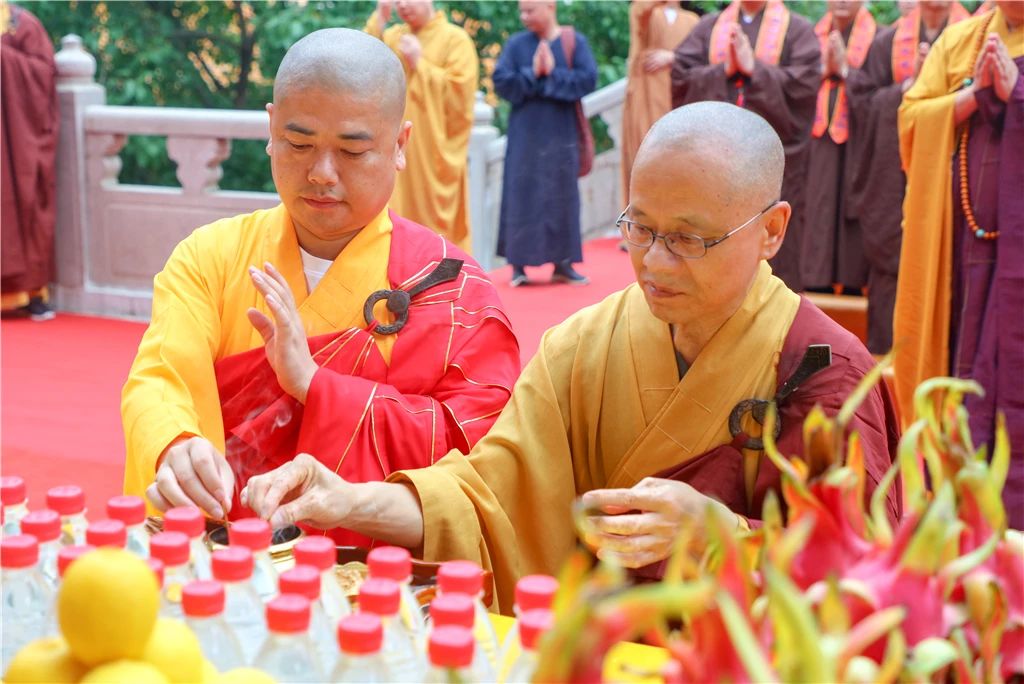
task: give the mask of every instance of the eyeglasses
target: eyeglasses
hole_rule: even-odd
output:
[[[664,234],[660,234],[648,227],[626,218],[629,206],[621,213],[615,224],[621,231],[625,239],[630,243],[638,247],[647,248],[651,247],[657,239],[661,239],[670,253],[680,258],[693,259],[702,258],[710,248],[721,243],[744,228],[754,222],[777,204],[780,200],[775,200],[741,225],[714,239],[709,239],[696,235],[680,232],[672,232]]]

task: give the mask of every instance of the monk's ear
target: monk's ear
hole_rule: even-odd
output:
[[[396,141],[395,160],[395,167],[397,171],[402,171],[406,166],[406,156],[405,151],[411,136],[412,121],[404,121],[400,130]]]
[[[781,248],[792,212],[791,205],[785,201],[779,201],[765,213],[763,220],[762,258],[767,260],[773,258]]]
[[[264,106],[268,114],[269,123],[268,127],[271,132],[273,128],[272,124],[274,107],[272,103],[268,103]],[[269,156],[271,153],[272,141],[273,143],[272,137],[269,137],[265,149],[266,152]]]

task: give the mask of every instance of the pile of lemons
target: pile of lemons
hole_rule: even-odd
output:
[[[122,549],[100,548],[77,558],[66,570],[58,593],[57,608],[61,636],[39,639],[25,646],[12,660],[3,679],[8,684],[25,682],[129,684],[224,684],[244,682],[263,684],[274,681],[261,671],[243,667],[220,675],[204,657],[197,638],[183,622],[159,618],[160,592],[154,573],[144,561]]]

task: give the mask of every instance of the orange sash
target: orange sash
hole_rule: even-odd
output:
[[[900,83],[914,76],[914,66],[920,40],[920,9],[916,8],[897,21],[892,50],[892,70],[894,83]],[[971,16],[969,12],[958,2],[953,2],[951,8],[947,26],[958,22]]]
[[[755,47],[755,57],[768,64],[778,65],[788,28],[790,13],[781,0],[769,0],[765,8]],[[726,61],[730,47],[729,27],[739,21],[739,1],[735,0],[719,14],[712,31],[709,50],[709,64],[717,64]]]
[[[849,134],[849,113],[846,95],[845,83],[826,77],[819,88],[816,112],[812,135],[818,139],[828,130],[830,136],[836,144],[842,144],[847,141]],[[876,23],[868,10],[863,7],[858,11],[846,48],[846,57],[848,65],[852,68],[860,68],[866,57],[876,32]],[[829,35],[832,29],[832,14],[828,11],[815,27],[822,53],[825,54]],[[834,88],[839,89],[830,122],[828,109],[831,92]]]

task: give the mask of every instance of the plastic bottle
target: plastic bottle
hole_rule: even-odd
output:
[[[0,669],[5,672],[12,658],[26,644],[47,635],[52,623],[53,592],[37,569],[39,554],[38,542],[34,536],[22,534],[5,537],[0,541],[0,592],[2,599],[0,610],[2,617],[2,663]]]
[[[517,618],[527,611],[539,609],[552,610],[554,598],[559,586],[557,579],[548,575],[536,574],[524,576],[516,583],[514,595],[514,614]],[[499,670],[499,674],[508,672],[512,664],[519,656],[521,652],[520,640],[518,633],[518,625],[509,630],[501,651],[501,660],[502,664]]]
[[[196,578],[202,580],[212,579],[212,574],[210,553],[203,540],[205,532],[205,518],[200,510],[195,507],[175,507],[165,512],[163,527],[164,531],[174,531],[184,533],[190,540],[190,561]]]
[[[303,596],[311,602],[309,634],[315,648],[322,670],[326,673],[332,671],[337,661],[338,651],[335,629],[336,622],[329,621],[320,602],[320,572],[314,567],[307,565],[297,565],[279,575],[279,585],[281,594],[295,594]]]
[[[432,629],[428,642],[428,655],[430,666],[423,681],[429,684],[460,684],[473,681],[471,669],[475,644],[472,631],[467,628],[449,625]]]
[[[108,518],[121,521],[125,526],[127,537],[125,548],[130,552],[144,559],[149,557],[149,535],[145,528],[146,511],[144,502],[140,497],[128,495],[122,495],[110,498],[107,503],[106,510]]]
[[[367,563],[370,578],[390,579],[400,584],[401,618],[407,630],[414,635],[418,644],[425,644],[426,629],[421,608],[411,589],[412,569],[410,552],[405,548],[390,546],[373,548],[368,554]]]
[[[146,559],[146,563],[153,572],[157,581],[158,586],[162,591],[164,580],[164,566],[163,562],[155,558],[151,557]]]
[[[11,536],[21,534],[20,523],[21,519],[28,513],[26,487],[24,479],[19,476],[0,476],[0,504],[3,510],[3,521],[2,536]]]
[[[61,547],[58,553],[57,562],[58,576],[62,579],[70,564],[75,560],[86,553],[96,548],[90,545],[85,544],[81,545],[76,545]]]
[[[457,626],[472,630],[475,622],[475,602],[468,594],[446,593],[437,597],[430,603],[430,611],[431,629],[447,626]],[[494,668],[486,656],[482,648],[475,648],[473,661],[471,667],[473,681],[485,682],[496,681]]]
[[[260,597],[262,601],[267,601],[277,594],[277,587],[278,583],[277,572],[270,557],[269,549],[271,544],[272,532],[268,523],[262,519],[254,518],[248,518],[235,521],[230,525],[228,532],[230,545],[236,545],[248,548],[253,554],[254,564],[252,575],[252,583]]]
[[[333,540],[324,536],[310,536],[302,539],[293,548],[294,556],[296,564],[309,565],[319,569],[321,576],[320,603],[332,625],[336,625],[338,620],[352,613],[351,604],[335,577],[334,568],[336,561],[336,546]]]
[[[359,607],[361,611],[375,614],[381,619],[383,634],[383,650],[385,662],[389,671],[396,681],[410,682],[421,681],[424,670],[424,666],[415,636],[406,628],[399,616],[401,588],[398,582],[389,579],[369,578],[362,583],[359,594]]]
[[[503,682],[510,683],[525,684],[531,682],[537,666],[538,658],[537,647],[541,636],[552,628],[553,622],[553,616],[550,610],[542,609],[524,611],[519,617],[517,623],[521,648],[521,652],[511,666],[508,672],[503,678]]]
[[[254,564],[252,552],[247,548],[230,546],[212,552],[212,569],[215,580],[221,582],[225,590],[225,598],[224,619],[237,636],[242,647],[243,656],[247,665],[252,664],[267,635],[264,619],[264,606],[251,582]]]
[[[308,635],[310,616],[310,601],[304,597],[292,594],[282,594],[266,604],[266,620],[268,628],[268,635],[253,665],[268,674],[281,684],[293,682],[324,682],[325,678],[315,654],[315,649]]]
[[[341,654],[338,663],[333,672],[332,681],[372,684],[383,684],[395,680],[388,669],[381,650],[383,639],[383,629],[379,616],[371,613],[360,613],[347,616],[339,621],[337,631],[338,644]]]
[[[225,592],[223,586],[218,582],[210,580],[202,581],[197,580],[185,585],[182,596],[182,602],[186,623],[197,637],[205,657],[219,672],[225,672],[232,669],[244,666],[244,658],[239,640],[223,618],[223,612],[225,604]]]
[[[61,549],[60,543],[61,523],[59,514],[49,508],[30,512],[22,518],[21,525],[22,533],[34,536],[39,544],[39,558],[37,567],[41,575],[50,587],[54,589],[59,585],[60,578],[57,565],[58,555]]]
[[[150,541],[151,555],[164,564],[164,574],[160,612],[161,616],[174,619],[183,619],[183,612],[181,604],[183,587],[196,579],[189,564],[189,539],[181,532],[160,532],[152,537]]]
[[[47,492],[46,498],[47,508],[57,511],[62,516],[62,533],[61,542],[62,546],[80,545],[85,544],[85,533],[88,523],[86,517],[85,501],[84,494],[81,488],[75,485],[68,485],[50,488]]]
[[[104,519],[88,523],[86,531],[86,540],[87,544],[97,547],[109,546],[124,549],[127,539],[126,526],[121,521],[112,519]]]
[[[438,595],[457,593],[469,595],[474,601],[475,617],[473,627],[474,640],[483,651],[493,670],[497,670],[500,664],[499,644],[487,610],[483,603],[483,571],[478,564],[468,561],[460,560],[442,563],[437,574]]]

